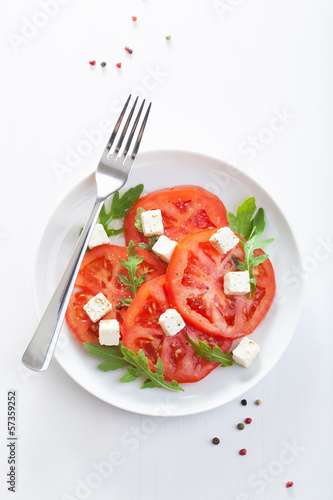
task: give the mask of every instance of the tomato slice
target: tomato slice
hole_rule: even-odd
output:
[[[193,234],[187,237],[178,244],[172,256],[167,272],[166,287],[170,302],[180,313],[185,321],[211,335],[234,339],[251,334],[265,317],[272,303],[275,293],[275,280],[273,268],[269,260],[254,268],[254,275],[257,285],[254,297],[249,300],[245,295],[239,296],[225,295],[223,289],[224,275],[228,272],[237,270],[232,258],[232,254],[244,262],[244,252],[241,242],[226,254],[222,255],[217,252],[209,241],[209,239],[215,231],[211,230]],[[263,250],[256,250],[254,256],[263,254]]]
[[[98,322],[93,324],[83,309],[83,306],[94,296],[100,292],[104,294],[111,303],[114,308],[102,319],[117,319],[120,324],[120,333],[122,330],[123,319],[128,307],[122,306],[121,311],[116,308],[121,306],[119,297],[127,298],[131,298],[131,292],[125,290],[125,287],[118,277],[118,273],[123,273],[128,279],[128,271],[120,264],[120,259],[127,260],[127,252],[126,248],[115,245],[104,244],[94,248],[84,256],[75,286],[66,314],[66,319],[68,324],[77,337],[82,342],[91,342],[98,341]],[[144,250],[140,250],[138,256],[143,256],[144,258],[138,268],[137,275],[146,273],[145,281],[148,281],[158,276],[166,274],[166,266],[150,253]]]
[[[178,242],[186,236],[195,232],[227,226],[228,224],[225,207],[218,197],[203,188],[195,186],[180,186],[178,187],[159,190],[145,196],[138,200],[125,219],[124,223],[126,244],[132,239],[136,244],[149,241],[138,230],[134,225],[137,208],[141,207],[146,210],[161,209],[164,228],[164,234],[171,239]]]
[[[140,348],[148,358],[150,367],[153,371],[159,356],[162,360],[164,365],[164,373],[165,379],[170,381],[173,379],[180,383],[195,382],[203,378],[220,364],[206,361],[202,358],[197,356],[191,346],[186,340],[185,333],[195,342],[200,339],[212,346],[218,344],[224,353],[230,349],[232,343],[230,339],[216,339],[186,323],[186,327],[174,336],[167,337],[158,323],[159,316],[167,309],[171,307],[167,295],[165,285],[165,276],[161,276],[142,285],[127,311],[123,325],[123,344],[137,354]]]

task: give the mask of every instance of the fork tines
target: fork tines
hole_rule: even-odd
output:
[[[138,96],[135,100],[129,113],[116,146],[114,152],[110,151],[125,115],[129,103],[131,98],[130,94],[121,112],[117,122],[106,147],[104,153],[108,155],[111,153],[117,157],[119,153],[130,124],[138,101]],[[129,149],[136,131],[145,103],[145,99],[144,99],[136,116],[133,124],[128,136],[126,144],[122,153],[123,160],[125,160],[128,154]],[[148,118],[151,107],[151,103],[150,102],[145,114],[130,156],[130,160],[134,161],[138,152],[143,134]]]

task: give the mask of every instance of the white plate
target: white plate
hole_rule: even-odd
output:
[[[269,248],[270,258],[275,270],[277,286],[276,298],[268,315],[251,336],[261,346],[261,353],[249,370],[237,365],[226,368],[217,368],[203,380],[194,384],[183,384],[185,392],[173,392],[158,388],[141,390],[142,379],[126,384],[118,383],[124,370],[105,373],[96,368],[100,360],[88,354],[64,324],[56,351],[56,359],[65,371],[79,384],[96,397],[117,407],[140,414],[162,416],[180,416],[198,413],[215,408],[241,396],[261,380],[278,361],[287,347],[294,331],[299,315],[302,291],[295,293],[289,289],[287,276],[295,266],[300,266],[300,256],[293,234],[286,219],[270,196],[256,183],[243,173],[216,159],[192,153],[173,151],[140,154],[125,190],[142,182],[146,192],[175,185],[190,184],[202,186],[220,197],[227,209],[234,212],[244,199],[251,195],[255,196],[258,207],[263,207],[266,215],[265,237],[275,237],[275,241]],[[37,314],[40,319],[69,259],[78,237],[80,227],[84,225],[94,201],[95,189],[94,177],[91,175],[79,184],[62,202],[53,215],[43,235],[37,256],[34,277],[34,296]]]

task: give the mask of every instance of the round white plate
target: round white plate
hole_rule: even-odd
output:
[[[300,265],[300,256],[293,234],[286,219],[270,196],[255,182],[243,173],[216,159],[192,153],[173,151],[141,153],[125,189],[141,183],[146,187],[144,193],[167,187],[188,184],[201,186],[219,196],[228,210],[235,212],[240,204],[249,196],[255,195],[257,207],[264,207],[266,218],[265,238],[274,237],[276,241],[267,249],[275,271],[277,287],[276,298],[268,315],[251,336],[261,347],[261,353],[249,369],[236,365],[225,368],[218,367],[202,381],[192,384],[183,384],[184,392],[173,392],[163,389],[140,389],[143,380],[125,384],[118,382],[125,369],[105,373],[96,368],[100,360],[88,354],[64,323],[55,356],[62,368],[79,384],[96,397],[117,407],[140,414],[162,416],[180,416],[198,413],[215,408],[241,396],[261,380],[277,362],[287,347],[294,331],[299,316],[302,292],[294,293],[288,288],[288,274],[294,267]],[[70,192],[55,211],[42,237],[36,261],[33,287],[37,316],[41,317],[65,268],[78,237],[80,228],[84,225],[94,202],[95,190],[94,176],[90,175]],[[118,238],[117,243],[123,242]]]

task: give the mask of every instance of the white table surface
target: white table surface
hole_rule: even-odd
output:
[[[332,61],[329,55],[333,39],[331,27],[332,6],[323,0],[242,0],[126,0],[66,0],[2,0],[0,9],[1,27],[1,205],[0,236],[1,308],[0,416],[1,498],[25,500],[114,499],[148,500],[222,498],[233,500],[330,499],[332,424],[332,337],[329,283],[332,279],[333,239],[331,199],[332,183]],[[141,150],[177,149],[202,153],[237,164],[271,194],[291,222],[302,251],[302,279],[305,291],[301,317],[290,345],[281,360],[261,382],[244,396],[249,402],[244,408],[238,399],[220,408],[191,416],[155,420],[115,408],[93,397],[75,383],[54,360],[47,371],[39,375],[24,368],[20,359],[38,323],[32,296],[32,280],[39,241],[51,215],[66,194],[95,168],[103,146],[93,146],[87,156],[79,156],[76,165],[59,175],[59,164],[66,165],[66,155],[85,139],[85,132],[98,128],[103,119],[117,120],[120,103],[131,91],[152,100],[153,108]],[[7,392],[15,389],[17,397],[17,423],[15,495],[8,488]],[[284,113],[285,125],[271,133],[266,131],[276,113]],[[254,421],[242,432],[235,425],[249,415]],[[260,142],[254,149],[245,145],[253,137]],[[211,444],[214,435],[222,439],[219,447]],[[237,451],[245,446],[249,453],[241,458]],[[131,56],[124,51],[126,44],[134,50]],[[291,489],[284,487],[289,479],[295,483]],[[258,397],[264,403],[258,407],[253,404]],[[94,58],[97,62],[94,68],[87,63]]]

